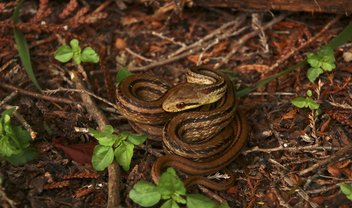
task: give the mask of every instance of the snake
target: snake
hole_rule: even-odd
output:
[[[116,107],[120,114],[127,118],[133,129],[140,133],[146,134],[153,140],[162,142],[163,148],[166,155],[160,157],[153,163],[151,176],[154,182],[158,182],[162,169],[171,166],[191,176],[183,182],[187,185],[198,184],[216,190],[226,190],[234,181],[234,175],[225,169],[238,155],[246,142],[248,134],[248,125],[246,117],[237,107],[234,87],[230,79],[220,71],[203,66],[188,69],[186,75],[187,82],[173,86],[167,81],[159,77],[147,74],[135,74],[127,77],[120,82],[116,90]],[[231,177],[226,183],[218,183],[203,177],[224,169]]]

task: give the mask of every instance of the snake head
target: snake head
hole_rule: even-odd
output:
[[[195,108],[200,106],[204,104],[204,99],[206,95],[198,90],[199,86],[195,84],[187,83],[183,83],[185,84],[178,85],[170,89],[165,96],[162,106],[163,109],[168,112],[177,112]]]

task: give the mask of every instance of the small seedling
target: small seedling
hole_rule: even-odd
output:
[[[330,47],[326,46],[322,48],[316,53],[308,53],[307,56],[307,61],[310,65],[311,66],[308,70],[307,72],[307,76],[310,81],[310,82],[314,82],[324,71],[331,71],[336,67],[335,63],[335,59],[333,49]]]
[[[341,183],[339,184],[338,184],[342,193],[344,193],[348,199],[352,201],[352,184]]]
[[[129,171],[131,161],[133,154],[134,146],[142,144],[147,138],[145,135],[141,135],[133,134],[129,132],[122,132],[119,134],[113,134],[114,130],[112,126],[107,125],[103,131],[97,131],[89,128],[89,132],[98,140],[99,144],[95,146],[93,153],[92,160],[92,164],[94,168],[99,171],[103,170],[111,164],[115,159],[122,167],[125,171]]]
[[[54,58],[59,61],[63,63],[65,63],[73,59],[74,63],[78,65],[82,62],[98,63],[99,61],[99,57],[97,53],[90,47],[83,48],[83,52],[81,49],[79,45],[79,41],[76,39],[74,39],[70,41],[70,45],[63,45],[58,48],[55,53]]]
[[[15,111],[15,107],[10,109],[6,110],[2,113],[0,120],[0,157],[3,158],[9,162],[14,165],[22,165],[32,160],[37,158],[38,154],[36,150],[30,147],[30,142],[31,138],[29,133],[24,129],[22,127],[11,124],[11,114]]]
[[[133,74],[133,73],[126,68],[121,68],[116,75],[116,85],[117,85],[124,79],[129,76]]]
[[[176,174],[176,171],[172,168],[168,168],[161,176],[159,181],[157,185],[143,180],[137,182],[129,193],[129,198],[136,203],[143,207],[151,207],[157,204],[161,199],[166,200],[161,206],[161,208],[179,208],[179,204],[185,205],[189,208],[196,208],[200,207],[205,208],[227,208],[229,207],[227,203],[217,204],[213,201],[205,196],[200,194],[186,194],[186,190],[184,184]]]
[[[297,97],[292,100],[291,99],[291,103],[295,106],[299,108],[307,108],[307,107],[313,110],[319,109],[319,107],[320,105],[314,101],[311,97],[312,97],[312,92],[313,91],[309,90],[306,92],[307,96],[305,97]]]

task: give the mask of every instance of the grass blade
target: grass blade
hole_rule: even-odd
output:
[[[28,45],[26,40],[22,31],[16,28],[14,30],[14,34],[17,50],[18,48],[19,55],[24,68],[25,68],[27,74],[35,86],[40,90],[41,90],[41,88],[34,74],[30,58],[30,55]],[[17,6],[16,7],[14,13],[12,17],[15,23],[19,21],[19,11],[22,6],[23,0],[21,0]]]

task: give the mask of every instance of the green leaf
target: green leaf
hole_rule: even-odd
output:
[[[73,39],[70,41],[70,45],[72,49],[73,53],[73,57],[74,63],[78,65],[80,64],[82,60],[81,59],[81,49],[79,45],[79,41],[77,39]]]
[[[306,98],[302,97],[299,97],[292,99],[291,102],[293,105],[299,108],[309,107],[308,106],[306,100]]]
[[[175,170],[172,168],[168,168],[161,176],[158,183],[157,187],[162,196],[163,199],[167,199],[171,197],[173,194],[184,195],[185,195],[186,191],[186,190],[183,183],[180,179],[176,174]]]
[[[307,76],[310,82],[314,83],[314,82],[320,75],[321,73],[322,75],[323,71],[321,68],[309,68],[307,72]]]
[[[128,141],[133,144],[135,145],[139,145],[143,143],[147,138],[147,136],[145,135],[131,134],[127,137],[127,141]]]
[[[70,41],[70,45],[74,53],[80,53],[81,51],[81,49],[79,45],[79,41],[77,39],[73,39]]]
[[[321,63],[320,58],[317,54],[312,53],[308,53],[307,56],[307,61],[313,69],[314,68],[319,68],[321,67]]]
[[[133,155],[134,145],[128,142],[122,141],[120,145],[116,148],[114,152],[116,161],[120,164],[125,171],[128,171],[130,167],[130,165]]]
[[[110,125],[106,125],[104,129],[102,131],[98,131],[93,129],[89,129],[89,133],[91,133],[93,137],[95,137],[98,141],[100,145],[107,146],[111,146],[117,141],[115,140],[119,140],[119,138],[118,136],[113,134],[114,130],[112,126]]]
[[[333,49],[335,49],[347,42],[351,40],[352,40],[352,21],[350,21],[347,27],[346,26],[342,32],[341,32],[326,45],[330,47]]]
[[[312,82],[314,82],[319,76],[319,75],[323,73],[323,71],[331,71],[336,67],[335,62],[334,52],[332,48],[328,46],[325,46],[320,49],[316,54],[310,53],[307,54],[307,60],[311,67],[308,71],[307,74],[308,79]]]
[[[34,72],[31,63],[30,54],[27,42],[22,31],[16,28],[14,30],[15,41],[16,43],[16,47],[19,53],[20,58],[24,68],[27,74],[37,89],[41,90],[41,88],[34,74]]]
[[[176,202],[182,204],[186,204],[186,200],[181,196],[177,194],[174,194],[170,197]]]
[[[81,57],[82,62],[97,63],[98,63],[100,59],[99,60],[99,56],[91,47],[87,47],[85,48],[84,48],[82,52]]]
[[[132,75],[134,73],[130,72],[127,68],[121,68],[118,72],[116,76],[116,85],[117,85],[124,79],[128,76]]]
[[[199,194],[187,194],[187,207],[190,208],[200,208],[198,207],[207,208],[216,208],[217,206],[217,204],[213,201],[207,197],[203,195]]]
[[[13,14],[12,18],[16,24],[17,23],[19,22],[19,15],[20,9],[21,9],[23,4],[23,0],[20,0],[16,6]]]
[[[23,149],[19,154],[16,154],[6,158],[5,159],[13,165],[17,166],[26,164],[28,162],[37,158],[38,158],[38,152],[33,148],[25,148],[27,149]]]
[[[306,102],[308,107],[312,110],[314,110],[318,109],[320,105],[317,103],[311,98],[306,98]]]
[[[41,90],[41,88],[34,74],[33,69],[31,63],[29,50],[27,42],[22,31],[16,28],[14,28],[14,34],[17,50],[18,48],[20,58],[24,68],[27,74],[37,89]],[[21,0],[17,5],[14,11],[12,18],[16,24],[19,22],[19,12],[22,7],[23,1],[24,0]]]
[[[92,161],[93,168],[98,171],[102,171],[112,163],[114,158],[113,148],[111,147],[99,145],[96,145],[93,152]]]
[[[308,97],[311,97],[312,95],[312,91],[311,90],[307,90],[306,94],[307,94]]]
[[[73,52],[71,47],[65,44],[65,45],[60,46],[56,51],[54,55],[54,58],[62,63],[65,63],[71,60],[73,56]]]
[[[224,202],[217,207],[218,208],[230,208],[230,207],[226,201]]]
[[[170,199],[166,201],[160,208],[179,208],[178,204],[172,199]]]
[[[322,63],[322,69],[326,71],[331,71],[336,68],[336,65],[333,63]]]
[[[325,46],[323,47],[319,50],[317,54],[318,54],[318,57],[322,58],[325,62],[329,62],[331,63],[335,62],[334,53],[333,49],[332,48],[328,46]]]
[[[342,193],[344,193],[349,200],[352,200],[352,186],[351,184],[341,183],[339,184],[338,184]]]
[[[16,107],[15,107],[8,109],[2,112],[0,120],[0,134],[6,134],[5,128],[6,126],[10,126],[11,125],[10,122],[12,113],[16,110]]]
[[[154,184],[144,181],[139,181],[134,185],[132,189],[129,193],[129,198],[134,202],[144,207],[150,207],[156,204],[160,201],[161,197],[161,195]]]
[[[12,142],[12,141],[8,136],[4,135],[0,135],[0,156],[5,157],[9,157],[13,155],[18,154],[22,151],[21,150],[15,146]]]
[[[12,129],[13,129],[14,137],[16,137],[12,139],[16,139],[18,141],[18,145],[19,143],[21,149],[27,148],[30,145],[31,137],[28,131],[19,126],[13,126]]]

